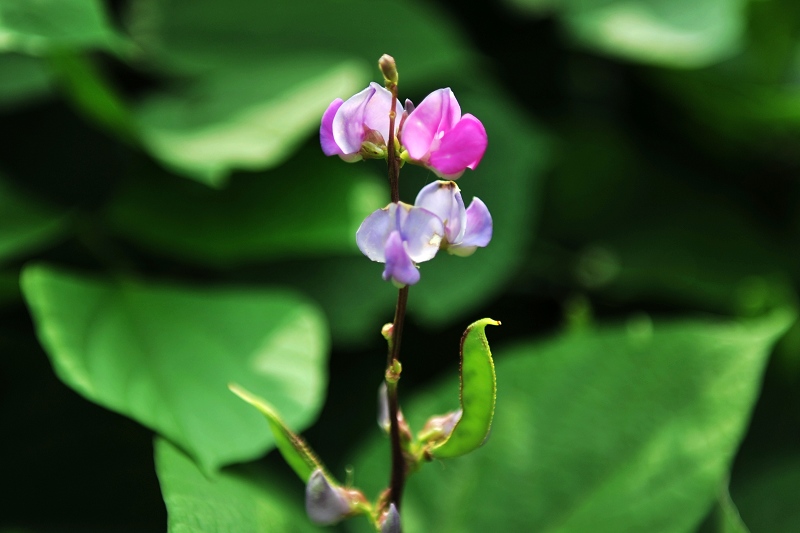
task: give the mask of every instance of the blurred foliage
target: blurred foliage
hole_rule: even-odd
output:
[[[454,376],[459,334],[475,318],[492,315],[504,324],[490,333],[499,376],[496,422],[486,446],[465,458],[430,465],[408,484],[406,531],[486,530],[786,532],[800,528],[793,497],[800,488],[800,327],[793,318],[800,278],[800,84],[800,4],[792,0],[518,0],[474,5],[447,0],[315,0],[308,2],[133,0],[4,0],[0,7],[0,213],[0,417],[8,436],[0,445],[0,475],[12,492],[0,518],[0,529],[11,531],[156,531],[312,531],[301,509],[302,487],[273,452],[261,464],[227,465],[257,458],[275,445],[261,418],[226,389],[233,380],[275,405],[294,431],[308,430],[308,440],[340,479],[349,460],[357,466],[354,483],[375,494],[387,480],[386,442],[376,440],[373,402],[386,351],[378,330],[392,318],[395,290],[354,246],[354,232],[366,214],[388,203],[385,166],[373,161],[349,165],[321,155],[316,137],[320,115],[334,98],[346,98],[380,77],[374,63],[383,52],[396,56],[402,97],[418,102],[432,90],[450,85],[464,110],[482,119],[490,147],[479,168],[459,180],[466,201],[480,196],[494,215],[494,241],[468,259],[442,255],[421,267],[422,281],[411,290],[400,395],[411,423],[458,405]],[[401,197],[408,202],[434,175],[410,164],[403,169]],[[338,528],[361,530],[366,520]]]

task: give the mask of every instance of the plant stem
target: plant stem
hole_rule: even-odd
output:
[[[395,369],[399,360],[401,340],[408,296],[408,285],[398,290],[398,296],[393,324],[391,341],[388,349],[386,376],[393,376],[391,380],[387,379],[387,400],[389,411],[391,451],[391,463],[390,494],[389,501],[394,504],[399,512],[406,475],[406,464],[401,443],[399,423],[399,403],[397,391],[397,380],[399,376]],[[395,140],[395,125],[396,117],[395,104],[397,97],[397,85],[393,83],[387,87],[392,93],[391,109],[389,115],[389,137],[387,145],[388,155],[388,171],[392,202],[399,202],[399,160],[396,153]]]

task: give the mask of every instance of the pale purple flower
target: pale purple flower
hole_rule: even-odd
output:
[[[488,142],[486,132],[481,122],[471,114],[461,115],[461,108],[449,87],[435,91],[426,97],[406,118],[400,133],[400,138],[410,160],[420,162],[440,176],[447,179],[457,179],[467,168],[475,169],[484,155]]]
[[[323,115],[320,128],[320,141],[323,152],[328,156],[337,155],[347,162],[358,161],[364,157],[373,158],[385,157],[386,145],[389,135],[389,115],[392,99],[392,93],[373,81],[367,88],[345,101],[338,99],[333,101]],[[397,116],[395,124],[395,135],[401,122],[404,109],[399,100],[395,100],[395,109]]]
[[[384,208],[377,210],[367,217],[356,233],[357,246],[369,259],[386,264],[383,274],[383,280],[391,280],[398,286],[412,285],[418,282],[420,277],[416,264],[432,259],[438,251],[445,232],[443,223],[438,216],[429,211],[400,202],[390,204]]]
[[[424,187],[419,193],[415,201],[415,207],[422,208],[436,215],[443,223],[445,234],[440,244],[441,248],[446,249],[449,253],[460,256],[469,256],[479,247],[486,247],[491,239],[493,230],[492,219],[487,207],[479,198],[475,197],[466,210],[459,188],[454,181],[436,181]]]

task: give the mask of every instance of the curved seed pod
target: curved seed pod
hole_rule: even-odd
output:
[[[461,403],[461,415],[447,438],[431,448],[430,453],[434,458],[448,458],[463,455],[481,446],[488,436],[491,426],[496,400],[496,379],[494,365],[485,332],[486,325],[500,325],[499,321],[486,318],[475,322],[466,329],[461,341],[461,367],[460,371],[461,385],[460,399]]]
[[[327,471],[322,463],[311,449],[301,437],[291,431],[280,417],[272,405],[235,384],[229,384],[229,389],[238,396],[258,409],[267,419],[276,441],[276,446],[286,461],[301,479],[304,483],[308,483],[312,473],[316,470],[323,472],[328,479],[333,479]]]

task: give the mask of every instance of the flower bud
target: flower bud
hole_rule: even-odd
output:
[[[306,486],[306,512],[311,521],[319,525],[330,525],[336,523],[351,513],[351,506],[342,489],[331,484],[320,469],[316,469],[311,475]]]
[[[387,323],[381,328],[381,333],[385,340],[390,341],[391,341],[393,336],[394,324],[392,323]]]
[[[383,521],[380,532],[383,533],[401,533],[402,531],[400,521],[400,516],[394,503],[391,503]]]
[[[378,396],[378,415],[377,417],[378,425],[388,434],[390,430],[389,410],[387,392],[387,386],[384,380],[379,387]]]
[[[380,58],[378,63],[387,85],[392,84],[397,85],[399,78],[395,60],[392,56],[385,54]]]

